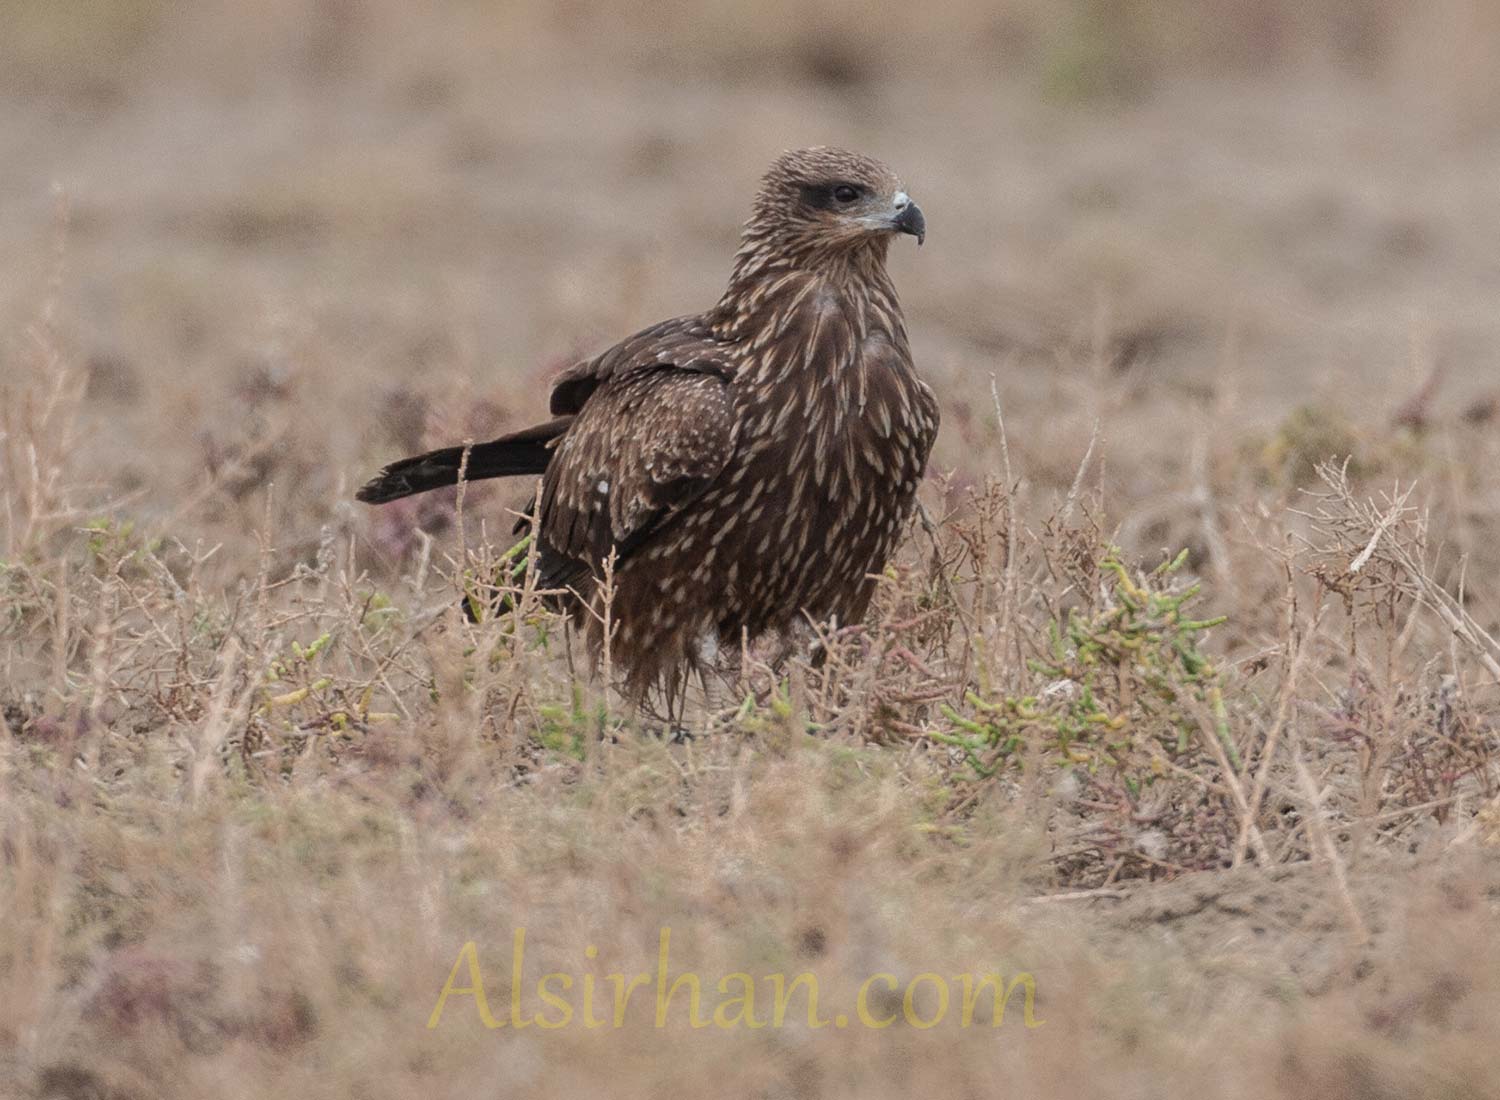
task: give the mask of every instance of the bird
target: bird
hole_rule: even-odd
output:
[[[860,623],[912,512],[941,418],[933,389],[915,372],[903,315],[886,263],[891,242],[902,234],[925,241],[926,217],[888,166],[867,156],[827,146],[785,152],[764,172],[725,289],[712,309],[651,326],[560,373],[550,392],[550,421],[487,442],[445,448],[389,464],[357,491],[359,501],[381,503],[466,480],[532,475],[542,479],[532,508],[516,527],[534,534],[539,586],[560,593],[598,661],[608,620],[611,661],[635,700],[661,688],[670,697],[719,653],[772,633],[788,635],[809,624],[843,626]]]

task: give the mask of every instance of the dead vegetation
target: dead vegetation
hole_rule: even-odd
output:
[[[1172,1055],[1185,1041],[1160,1004],[1192,1005],[1196,1043],[1225,1043],[1256,1095],[1301,1095],[1307,1073],[1333,1087],[1485,1093],[1496,1082],[1468,1034],[1500,1006],[1491,957],[1496,838],[1497,606],[1482,584],[1496,563],[1481,533],[1497,516],[1464,494],[1360,479],[1334,454],[1316,465],[1316,488],[1280,487],[1227,460],[1241,441],[1220,436],[1196,490],[1159,509],[1163,529],[1196,531],[1195,513],[1215,517],[1216,537],[1175,553],[1118,545],[1131,505],[1111,492],[1107,443],[1090,444],[1068,492],[1042,492],[1010,453],[997,403],[995,462],[966,486],[933,485],[934,514],[888,571],[871,621],[822,639],[826,661],[765,645],[723,673],[732,712],[690,712],[691,739],[678,745],[624,719],[613,696],[575,664],[562,623],[541,607],[520,555],[496,557],[493,514],[460,500],[449,523],[475,548],[462,560],[425,535],[385,568],[358,549],[379,519],[334,506],[313,549],[289,555],[268,523],[234,585],[212,583],[223,549],[185,536],[192,517],[142,524],[70,468],[85,390],[45,311],[28,334],[32,355],[4,400],[4,936],[0,943],[5,1071],[15,1088],[46,1096],[262,1095],[309,1088],[393,1097],[519,1073],[539,1093],[565,1095],[619,1077],[622,1058],[652,1078],[752,1095],[869,1093],[901,1059],[903,1088],[999,1073],[1050,1096],[1129,1051],[1149,1053],[1151,1091],[1204,1087],[1206,1068]],[[852,996],[864,973],[1021,966],[1037,978],[1044,1027],[997,1044],[962,1028],[908,1035],[631,1032],[490,1033],[459,1021],[431,1033],[422,1026],[460,943],[476,939],[497,959],[515,927],[529,928],[534,956],[560,968],[583,966],[585,943],[623,967],[650,957],[656,927],[675,928],[685,968],[817,971],[825,996]],[[1449,486],[1478,483],[1495,441],[1458,416],[1412,446],[1464,457],[1435,462]],[[474,576],[513,579],[510,609],[477,625],[457,613]],[[1158,927],[1195,945],[1179,956],[1130,928]],[[1119,952],[1107,963],[1086,944],[1100,934]],[[1449,949],[1456,936],[1484,965],[1466,966]],[[648,1056],[674,1034],[671,1063]]]
[[[376,154],[319,147],[275,101],[251,97],[317,155],[282,174],[274,158],[224,185],[142,175],[37,201],[31,265],[8,266],[0,365],[0,1094],[68,1098],[474,1095],[795,1097],[957,1095],[1283,1097],[1496,1096],[1500,1084],[1490,1036],[1500,1012],[1500,480],[1488,307],[1428,325],[1391,305],[1414,285],[1473,305],[1464,178],[1485,175],[1477,145],[1436,198],[1370,158],[1318,160],[1294,140],[1311,122],[1227,113],[1246,144],[1287,142],[1313,179],[1225,212],[1211,155],[1183,170],[1184,208],[1164,206],[1151,158],[1099,136],[1219,132],[1160,89],[1210,67],[1250,80],[1307,63],[1429,94],[1460,131],[1492,111],[1484,5],[1445,1],[1416,26],[1395,5],[1070,4],[1063,19],[1014,3],[978,31],[971,5],[944,5],[903,44],[844,34],[837,4],[804,21],[722,14],[737,35],[670,4],[657,23],[515,4],[498,24],[471,5],[418,21],[402,5],[287,1],[242,53],[307,83],[291,100],[373,107]],[[1013,128],[974,155],[922,166],[959,229],[898,274],[919,354],[943,401],[944,432],[924,505],[866,623],[742,652],[675,740],[628,716],[541,601],[508,532],[525,486],[478,486],[373,512],[352,505],[351,488],[381,457],[502,430],[535,408],[540,384],[578,342],[699,302],[737,212],[720,163],[816,104],[858,135],[872,95],[889,115],[888,145],[941,150],[977,135],[998,58],[1051,127],[1062,110],[1106,112],[1084,161],[1053,164]],[[513,932],[526,929],[526,976],[651,971],[663,927],[672,928],[672,973],[815,973],[824,1007],[847,1010],[871,975],[1032,974],[1041,1026],[968,1027],[810,1028],[798,1002],[784,1028],[691,1028],[684,1009],[656,1028],[648,997],[617,1026],[485,1029],[466,995],[425,1026],[463,944],[477,943],[493,1008],[504,1017]],[[140,74],[176,40],[208,43],[228,9],[133,3],[100,24],[54,19],[49,4],[0,1],[20,30],[0,46],[7,79],[44,92],[54,114],[173,146],[145,97],[175,87]],[[569,83],[602,118],[623,86],[662,108],[578,171],[542,114],[497,117],[486,50],[595,51],[612,35],[621,47],[602,91]],[[743,109],[750,137],[705,135],[679,90],[631,73],[707,35],[702,94]],[[474,624],[458,611],[481,578],[509,586],[507,610]],[[204,87],[243,89],[242,62],[206,45],[182,66],[223,67]],[[1384,105],[1369,129],[1336,130],[1355,151],[1390,145]],[[922,81],[954,49],[951,100]],[[1330,190],[1357,159],[1372,195]],[[673,226],[670,250],[644,239],[634,223]],[[1227,285],[1202,258],[1223,253],[1237,264]],[[1021,291],[996,253],[1029,264]],[[1420,76],[1438,54],[1451,81]]]

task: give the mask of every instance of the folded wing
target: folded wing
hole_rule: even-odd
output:
[[[556,451],[544,477],[540,513],[541,582],[548,587],[576,587],[613,552],[618,563],[630,558],[682,509],[703,494],[721,474],[734,452],[738,433],[732,393],[717,365],[688,361],[680,365],[658,362],[613,373],[591,389]]]

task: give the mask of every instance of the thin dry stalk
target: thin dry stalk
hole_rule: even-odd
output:
[[[1321,600],[1310,620],[1300,632],[1295,627],[1296,601],[1289,576],[1287,642],[1291,648],[1286,660],[1287,671],[1278,696],[1276,715],[1266,736],[1248,802],[1248,811],[1242,819],[1232,859],[1232,866],[1239,867],[1243,861],[1251,831],[1257,822],[1269,782],[1270,773],[1295,699],[1298,685],[1312,654],[1311,642],[1316,638],[1326,606]]]
[[[1307,826],[1316,848],[1327,863],[1355,945],[1363,945],[1369,942],[1370,932],[1350,889],[1348,870],[1327,826],[1322,806],[1323,798],[1297,747],[1292,746],[1291,754],[1299,789],[1303,797]]]

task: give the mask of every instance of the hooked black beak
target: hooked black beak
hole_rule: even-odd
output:
[[[908,201],[895,217],[894,228],[899,232],[914,235],[917,239],[919,246],[925,241],[925,219],[921,210],[914,202]]]

